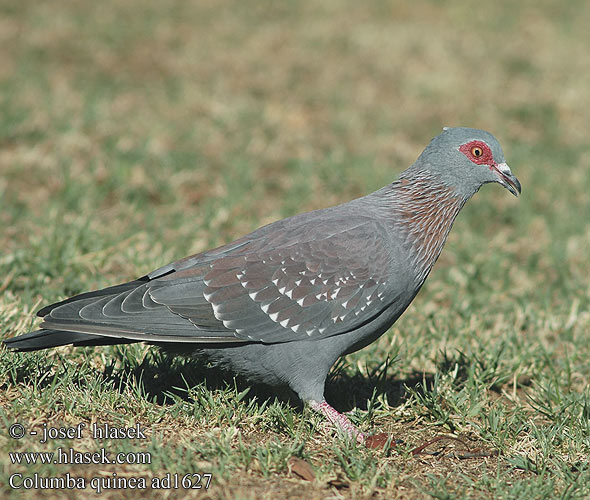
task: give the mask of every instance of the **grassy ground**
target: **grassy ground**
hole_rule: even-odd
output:
[[[588,143],[590,96],[590,3],[582,1],[412,2],[129,1],[125,2],[4,1],[0,9],[0,337],[9,337],[32,329],[37,307],[74,293],[134,278],[174,259],[231,240],[260,225],[285,216],[351,199],[388,183],[415,158],[443,125],[487,128],[501,140],[508,161],[524,185],[519,201],[497,186],[487,186],[464,209],[425,288],[399,322],[377,342],[337,364],[327,388],[328,399],[367,432],[384,431],[404,440],[393,450],[367,450],[333,437],[318,417],[289,396],[208,370],[190,360],[168,359],[144,346],[62,349],[25,355],[0,351],[0,485],[6,498],[97,498],[89,483],[92,477],[123,478],[212,473],[209,490],[104,490],[99,498],[377,498],[582,498],[590,495],[590,365],[590,150]],[[150,452],[151,464],[103,465],[13,465],[9,451],[54,451],[60,447],[81,451]],[[9,437],[8,428],[17,421],[28,431],[95,422],[146,428],[146,440],[58,439],[45,444],[28,434],[18,441]],[[10,489],[9,475],[63,476],[68,472],[89,482],[85,491]],[[315,479],[306,481],[294,473],[303,467],[297,458],[311,465]],[[416,456],[410,450],[443,436]]]

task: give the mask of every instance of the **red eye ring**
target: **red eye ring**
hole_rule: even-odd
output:
[[[474,140],[460,146],[459,151],[463,153],[469,160],[478,165],[488,165],[495,164],[492,151],[488,145],[484,141],[478,140]]]

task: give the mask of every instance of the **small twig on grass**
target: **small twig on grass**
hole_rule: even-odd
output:
[[[434,455],[438,453],[434,452],[426,452],[425,450],[431,445],[444,440],[451,440],[460,443],[466,450],[464,453],[455,453],[455,456],[460,459],[477,458],[490,457],[499,455],[499,450],[488,450],[481,448],[470,450],[466,442],[461,439],[454,436],[444,435],[440,435],[415,448],[411,451],[411,455],[414,456],[425,454]]]

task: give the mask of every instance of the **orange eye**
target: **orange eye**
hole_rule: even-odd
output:
[[[471,154],[476,158],[478,158],[482,156],[483,155],[483,151],[481,147],[477,146],[473,146],[471,149]]]

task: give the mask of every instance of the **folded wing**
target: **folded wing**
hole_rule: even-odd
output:
[[[395,288],[391,282],[391,248],[374,218],[344,221],[321,234],[306,234],[303,228],[284,225],[272,231],[260,231],[219,249],[178,261],[134,282],[96,292],[87,293],[46,308],[42,328],[53,331],[66,331],[146,342],[235,343],[252,341],[271,343],[326,337],[354,330],[380,313],[398,297],[391,293]]]

